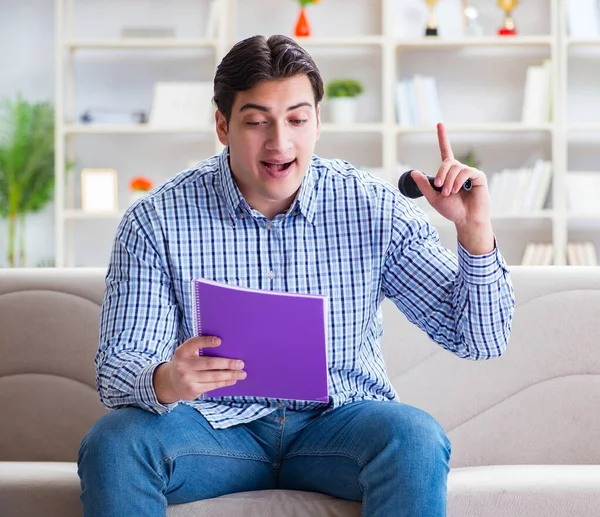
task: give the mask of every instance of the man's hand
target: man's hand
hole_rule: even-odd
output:
[[[457,229],[458,239],[466,250],[473,254],[484,254],[494,250],[494,237],[490,217],[490,200],[486,176],[482,171],[465,165],[455,159],[451,147],[444,125],[440,122],[437,126],[438,143],[441,155],[442,163],[435,177],[435,185],[442,188],[441,192],[435,191],[424,174],[415,170],[411,174],[417,185],[431,206],[444,217],[454,223]],[[461,187],[467,179],[471,179],[472,187],[471,191],[462,191]]]
[[[243,362],[233,359],[205,356],[199,355],[199,349],[220,346],[220,339],[212,336],[203,336],[190,339],[177,348],[171,361],[160,365],[155,371],[153,381],[156,395],[160,403],[165,404],[176,402],[180,400],[193,400],[208,391],[227,386],[234,385],[237,381],[246,378],[246,372],[242,370],[244,366]]]

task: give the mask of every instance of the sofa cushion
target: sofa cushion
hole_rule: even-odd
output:
[[[600,466],[521,465],[459,468],[451,470],[448,483],[448,517],[539,517],[551,515],[555,517],[595,517],[600,515]],[[29,462],[0,462],[0,506],[3,510],[3,517],[29,517],[42,514],[46,517],[80,517],[79,482],[75,463]],[[203,501],[168,507],[168,517],[229,517],[236,514],[252,517],[359,517],[361,504],[332,498],[321,494],[278,490],[240,493]]]
[[[448,482],[448,517],[575,517],[595,517],[600,515],[600,466],[592,465],[519,465],[458,468],[451,470]]]
[[[11,291],[11,284],[0,278],[0,349],[2,353],[0,364],[0,403],[4,421],[0,428],[0,461],[24,461],[69,462],[76,461],[79,443],[94,422],[106,412],[99,400],[95,385],[94,356],[97,348],[100,307],[97,296],[91,300],[78,292],[55,292],[52,286],[34,285],[39,272],[31,273],[32,287],[20,286],[17,291]],[[84,285],[79,273],[72,274],[73,287]],[[94,283],[103,283],[99,274]]]
[[[75,463],[44,462],[0,462],[0,507],[2,511],[2,517],[31,517],[37,515],[48,517],[80,517],[82,510],[79,499],[80,485]],[[199,517],[203,516],[220,517],[238,515],[249,517],[317,517],[358,517],[360,513],[360,503],[339,500],[322,494],[294,491],[273,490],[234,494],[209,500],[186,504],[169,506],[168,517]]]
[[[2,517],[31,517],[35,516],[54,517],[81,517],[82,509],[79,499],[80,487],[76,464],[72,463],[50,462],[0,462],[0,507]]]

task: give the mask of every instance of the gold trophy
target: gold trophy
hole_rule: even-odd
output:
[[[512,11],[516,8],[519,3],[519,0],[497,0],[498,5],[505,13],[504,21],[504,25],[498,31],[498,35],[503,36],[513,36],[517,34],[514,22],[512,16]]]
[[[439,0],[425,0],[428,10],[428,16],[426,29],[425,36],[438,36],[438,30],[434,12],[435,7]]]

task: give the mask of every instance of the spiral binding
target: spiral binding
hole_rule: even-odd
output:
[[[195,335],[200,336],[202,335],[202,329],[200,315],[199,289],[199,285],[196,280],[192,280],[191,291],[192,289],[192,298],[193,312],[192,316],[193,320],[193,330]],[[203,349],[199,347],[198,354],[199,356],[203,355]]]

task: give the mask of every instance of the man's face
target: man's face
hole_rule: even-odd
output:
[[[320,107],[316,108],[310,80],[306,75],[299,75],[288,79],[261,82],[252,89],[236,93],[228,128],[224,116],[216,111],[217,132],[221,143],[229,147],[231,168],[239,188],[249,205],[267,217],[272,218],[289,207],[293,201],[309,165],[320,131]]]

